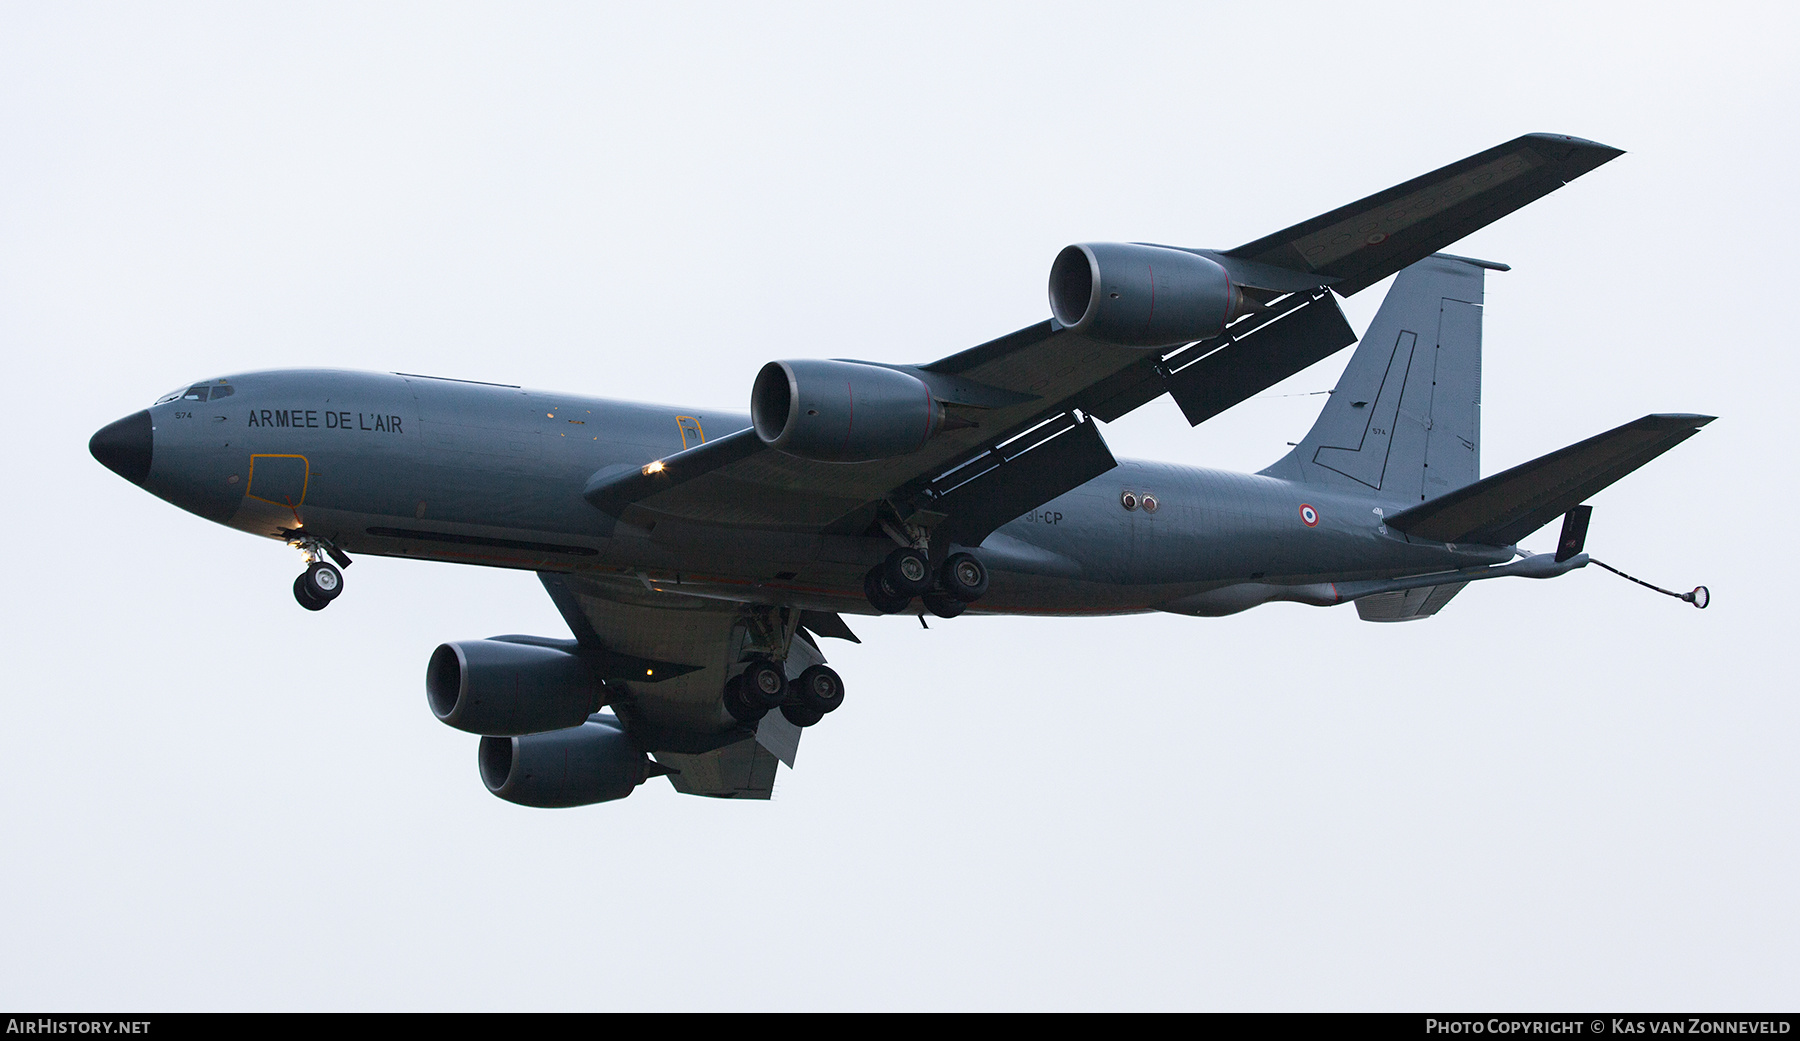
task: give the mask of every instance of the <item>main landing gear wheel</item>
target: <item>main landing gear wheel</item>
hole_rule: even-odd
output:
[[[892,586],[887,576],[885,565],[878,565],[865,576],[865,595],[872,606],[881,614],[895,614],[906,610],[912,599],[912,594],[902,594]]]
[[[765,710],[774,708],[782,704],[788,696],[788,687],[785,672],[780,664],[766,659],[754,662],[739,678],[746,698],[749,702],[763,706]]]
[[[939,588],[947,595],[965,603],[976,601],[987,592],[989,584],[988,574],[984,566],[977,558],[966,552],[952,553],[946,560],[939,571]]]
[[[813,665],[804,670],[791,686],[792,693],[790,700],[792,706],[821,714],[832,712],[842,704],[844,695],[844,684],[835,670],[823,665]]]
[[[798,727],[804,728],[812,726],[822,719],[823,713],[818,710],[796,705],[784,705],[781,709],[782,715],[791,723]]]
[[[968,603],[954,596],[935,590],[922,595],[922,603],[935,616],[947,619],[957,617],[967,609]]]
[[[883,573],[889,586],[897,593],[910,598],[924,593],[931,587],[932,577],[928,557],[923,551],[911,548],[899,548],[890,553],[883,565]]]
[[[741,724],[756,724],[770,710],[767,705],[749,695],[742,675],[729,679],[724,689],[724,704],[729,714]]]
[[[330,563],[313,562],[295,579],[294,590],[295,599],[307,610],[320,611],[343,592],[343,579],[341,571]]]

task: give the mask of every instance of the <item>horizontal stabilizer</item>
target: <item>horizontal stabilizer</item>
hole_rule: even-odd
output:
[[[1531,133],[1302,223],[1225,252],[1226,257],[1311,275],[1343,296],[1353,294],[1539,198],[1624,153],[1620,150],[1581,138]]]
[[[1512,545],[1692,435],[1716,417],[1685,414],[1651,415],[1456,490],[1386,518],[1386,525],[1409,535],[1444,542],[1465,542],[1499,546]]]

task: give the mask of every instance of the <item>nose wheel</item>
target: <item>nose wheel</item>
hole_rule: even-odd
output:
[[[294,580],[293,593],[299,605],[310,611],[321,611],[343,592],[344,580],[341,568],[350,566],[349,556],[325,539],[315,536],[294,533],[289,543],[302,551],[307,562],[305,570]]]
[[[314,562],[300,575],[296,577],[293,587],[294,596],[301,606],[312,611],[322,610],[341,594],[343,587],[342,571],[330,563]]]

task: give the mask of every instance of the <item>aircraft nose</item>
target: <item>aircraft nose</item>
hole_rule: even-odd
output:
[[[142,485],[151,468],[153,437],[151,415],[146,409],[102,427],[91,439],[89,446],[91,454],[106,467],[132,483]]]

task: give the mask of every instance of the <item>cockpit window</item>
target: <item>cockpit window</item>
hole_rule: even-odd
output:
[[[205,402],[210,399],[215,401],[233,394],[235,389],[221,381],[217,383],[206,383],[196,384],[186,388],[173,391],[158,398],[154,404],[159,405],[179,399],[186,401]]]

